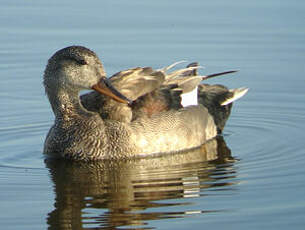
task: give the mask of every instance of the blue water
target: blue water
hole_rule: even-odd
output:
[[[82,229],[90,228],[146,229],[199,229],[206,228],[221,229],[303,229],[305,205],[304,133],[305,119],[304,89],[305,61],[305,1],[240,1],[204,1],[200,0],[178,1],[159,0],[151,1],[54,1],[50,2],[3,0],[0,11],[0,169],[0,227],[7,229]],[[240,70],[237,74],[213,79],[207,83],[220,83],[232,88],[245,86],[250,88],[249,93],[236,103],[224,132],[224,139],[204,147],[205,155],[197,153],[123,162],[105,162],[90,165],[74,164],[67,162],[43,162],[42,149],[45,136],[54,119],[42,85],[42,76],[48,58],[57,50],[72,44],[85,46],[95,51],[101,59],[109,75],[123,69],[139,66],[149,66],[159,68],[180,60],[199,61],[204,68],[201,74],[236,69]]]

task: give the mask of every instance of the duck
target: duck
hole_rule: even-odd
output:
[[[246,94],[249,88],[229,89],[222,85],[201,84],[202,81],[212,77],[232,73],[237,71],[229,71],[203,76],[198,75],[199,64],[195,62],[190,64],[183,68],[169,72],[181,62],[179,62],[156,70],[150,67],[138,67],[121,71],[107,79],[103,65],[96,53],[83,46],[69,46],[56,52],[49,59],[44,72],[43,83],[48,98],[55,117],[54,124],[50,129],[45,139],[43,152],[47,157],[86,161],[153,156],[190,150],[199,147],[222,132],[230,114],[233,102]],[[82,90],[91,90],[91,92],[79,96]]]

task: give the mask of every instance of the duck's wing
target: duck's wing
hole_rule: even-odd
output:
[[[162,73],[163,76],[162,81],[157,82],[162,83],[149,92],[147,91],[135,100],[132,105],[133,119],[134,120],[139,118],[148,116],[148,117],[170,110],[176,110],[182,108],[181,99],[181,94],[186,93],[193,90],[200,82],[201,78],[197,76],[186,76],[187,72],[193,71],[199,67],[188,66],[188,67],[170,72],[168,71],[175,66],[181,62],[178,62],[163,68],[156,71],[158,73]]]
[[[142,116],[148,116],[172,109],[176,109],[181,108],[181,93],[188,91],[194,88],[193,85],[199,85],[198,77],[182,78],[184,79],[177,79],[187,72],[193,70],[193,67],[174,71],[168,74],[167,71],[178,63],[176,63],[163,69],[155,70],[149,67],[138,67],[118,72],[109,78],[113,86],[126,97],[133,101],[133,103],[128,105],[119,103],[95,92],[94,92],[81,96],[82,103],[87,110],[99,112],[102,118],[128,122],[136,119]]]
[[[200,78],[196,76],[179,79],[179,77],[183,77],[189,71],[193,71],[196,67],[188,67],[168,73],[166,72],[176,64],[172,65],[163,69],[155,70],[149,67],[138,67],[118,72],[109,78],[113,86],[121,93],[134,102],[128,105],[119,103],[113,100],[93,94],[82,97],[82,102],[88,102],[87,105],[95,103],[99,105],[99,112],[104,119],[112,119],[122,121],[129,121],[137,119],[143,116],[151,117],[152,115],[172,109],[177,109],[181,108],[181,93],[192,90],[200,82]]]
[[[156,89],[160,88],[165,79],[165,75],[162,71],[158,70],[154,70],[150,67],[139,67],[130,69],[118,72],[109,78],[113,86],[118,90],[125,96],[133,101],[140,97],[153,91]]]
[[[181,62],[178,62],[161,69],[155,70],[150,67],[138,67],[121,71],[111,76],[109,79],[111,83],[118,91],[131,100],[134,101],[157,90],[161,92],[159,95],[165,94],[168,99],[171,94],[176,104],[180,103],[181,99],[179,99],[178,95],[191,91],[200,83],[201,79],[199,76],[190,76],[186,77],[190,71],[193,71],[199,67],[189,66],[186,68],[176,70],[168,73],[169,70]],[[100,108],[107,102],[112,102],[107,96],[101,95],[94,91],[81,96],[81,101],[85,108],[91,111],[96,111]],[[116,106],[120,103],[113,102]]]

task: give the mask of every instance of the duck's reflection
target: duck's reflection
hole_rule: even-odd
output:
[[[208,189],[212,188],[232,189],[233,180],[229,179],[235,176],[233,164],[234,160],[221,136],[207,143],[200,148],[189,152],[149,158],[118,161],[106,161],[91,163],[72,162],[61,160],[47,160],[46,164],[50,171],[56,194],[54,209],[48,216],[49,229],[80,229],[93,228],[97,229],[123,227],[145,228],[146,221],[155,219],[181,217],[187,214],[209,212],[218,210],[194,210],[187,212],[190,200],[181,198],[201,196]],[[180,206],[174,208],[169,206]]]

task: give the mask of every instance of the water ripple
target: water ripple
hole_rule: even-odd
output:
[[[0,167],[20,168],[27,169],[31,169],[44,168],[42,157],[42,146],[44,137],[50,124],[41,122],[43,123],[38,123],[18,125],[12,126],[4,127],[0,129],[0,140],[2,152],[0,156]]]
[[[264,103],[260,110],[249,106],[244,108],[244,110],[232,117],[231,124],[228,128],[227,140],[233,143],[233,150],[242,163],[238,164],[241,168],[242,173],[240,177],[244,180],[248,182],[254,183],[258,186],[268,186],[276,181],[276,187],[286,188],[289,184],[294,184],[300,174],[305,172],[302,166],[300,168],[300,162],[304,162],[305,158],[303,151],[303,143],[302,138],[303,134],[304,114],[300,109],[300,105],[296,104],[285,107]]]

